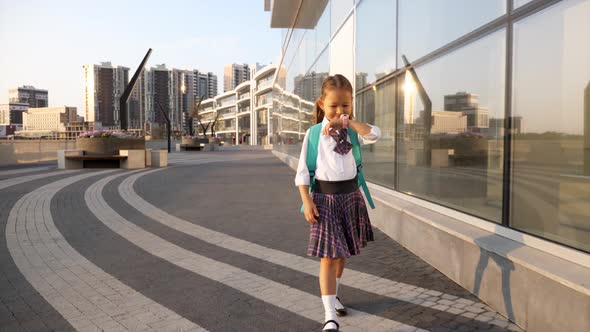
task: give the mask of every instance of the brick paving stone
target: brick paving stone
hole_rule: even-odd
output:
[[[212,331],[261,330],[270,322],[280,330],[316,330],[323,315],[322,302],[306,300],[312,296],[318,298],[317,261],[305,258],[306,226],[293,203],[299,199],[292,182],[293,172],[266,152],[243,154],[215,153],[170,155],[171,163],[185,166],[155,171],[138,178],[132,189],[148,202],[170,216],[188,221],[191,227],[177,228],[155,222],[152,216],[163,216],[158,211],[146,216],[138,211],[146,206],[129,204],[119,191],[119,186],[133,176],[131,171],[94,194],[97,199],[105,198],[105,218],[112,220],[125,216],[130,226],[139,227],[135,233],[122,238],[120,225],[111,230],[100,223],[86,205],[83,192],[98,179],[91,178],[73,184],[58,192],[51,201],[51,211],[58,229],[66,238],[45,256],[31,256],[33,266],[42,277],[33,283],[61,312],[73,318],[74,327],[91,331],[100,327],[115,331],[128,329],[152,331],[188,329],[195,331],[207,330],[191,323],[203,324]],[[368,314],[376,319],[372,331],[413,331],[423,329],[431,331],[500,331],[518,329],[466,291],[379,231],[375,230],[376,241],[363,250],[363,255],[348,260],[340,295],[353,314],[340,320],[347,331],[365,330]],[[18,319],[27,313],[38,314],[28,325],[45,324],[50,329],[72,329],[22,276],[13,264],[10,287],[3,286],[0,278],[0,301],[10,298],[15,314],[6,307],[4,315],[0,304],[0,322],[10,314],[17,322],[16,331],[22,326]],[[55,232],[38,233],[33,224],[17,225],[17,231],[27,232],[27,237],[13,238],[25,245],[24,250],[39,248],[45,234],[55,236]],[[88,262],[82,265],[70,256],[56,257],[64,268],[53,271],[44,267],[46,260],[69,246],[80,252]],[[199,277],[193,261],[197,254],[211,260],[209,280]],[[200,226],[227,235],[196,240],[191,233],[193,226]],[[276,306],[279,301],[264,306],[258,299],[279,299],[287,303],[280,312]],[[155,234],[164,242],[144,241],[142,230]],[[171,314],[162,315],[154,305],[163,304],[172,309]],[[279,264],[285,257],[284,252],[296,258],[289,266]],[[94,264],[107,272],[95,275],[87,270]],[[225,161],[212,164],[190,165],[217,159]],[[0,246],[0,261],[12,258],[3,254]],[[236,268],[252,274],[235,274]],[[141,298],[146,295],[155,302],[150,303]],[[10,209],[19,197],[6,204]],[[230,201],[234,209],[222,208]],[[243,240],[228,242],[227,236]],[[166,247],[166,241],[175,245],[174,249]],[[257,191],[256,197],[242,194]],[[269,287],[275,283],[289,288]],[[135,294],[141,295],[131,300],[125,300]],[[125,307],[126,313],[120,314],[119,308]],[[93,312],[99,306],[102,313]],[[40,179],[31,181],[50,183]]]

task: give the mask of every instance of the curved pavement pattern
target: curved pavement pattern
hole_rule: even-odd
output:
[[[155,170],[132,175],[124,180],[119,187],[119,194],[128,204],[136,208],[145,215],[160,223],[206,242],[267,261],[287,268],[294,269],[318,277],[319,273],[319,266],[317,261],[260,245],[205,228],[169,214],[144,200],[134,191],[133,186],[138,178],[159,171]],[[346,277],[341,281],[343,285],[367,291],[401,301],[405,301],[428,308],[433,307],[437,309],[450,309],[450,313],[472,318],[474,313],[482,320],[496,315],[490,308],[477,306],[476,309],[469,310],[470,306],[476,305],[474,301],[448,294],[391,280],[352,269],[346,269]],[[503,328],[507,326],[506,321],[501,319],[490,322]]]
[[[0,215],[0,227],[5,229],[6,255],[0,245],[0,261],[3,269],[16,265],[0,290],[9,289],[16,295],[5,299],[0,293],[0,330],[42,331],[71,329],[93,331],[145,330],[160,331],[265,331],[271,329],[282,331],[320,330],[323,313],[317,282],[319,261],[304,256],[306,226],[299,215],[289,212],[277,221],[276,212],[296,210],[291,206],[298,196],[292,184],[292,171],[267,151],[247,152],[178,153],[169,155],[169,168],[134,171],[55,171],[51,169],[4,170],[11,177],[0,181],[0,198],[8,197],[3,207],[11,212]],[[373,256],[349,259],[341,287],[351,314],[340,319],[343,331],[493,331],[520,330],[516,326],[416,257],[376,230],[378,240],[365,250]],[[33,324],[23,312],[32,312],[35,320]],[[22,193],[12,193],[4,188],[20,188]],[[396,266],[387,263],[390,256],[395,258]],[[13,284],[23,284],[20,288],[9,288]],[[47,171],[31,175],[26,173]]]
[[[142,305],[142,310],[151,315],[162,318],[179,320],[186,329],[198,330],[199,327],[152,301],[105,273],[83,257],[68,244],[54,225],[49,203],[56,192],[69,185],[85,178],[98,175],[93,173],[75,176],[46,185],[22,197],[11,210],[6,227],[6,236],[7,246],[16,265],[28,281],[74,328],[84,330],[113,330],[127,328],[141,330],[151,328],[134,316],[126,317],[135,306]],[[107,297],[112,289],[122,295],[121,301],[112,301]],[[98,173],[102,175],[111,171]]]

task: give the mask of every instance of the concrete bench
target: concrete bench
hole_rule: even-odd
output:
[[[150,153],[150,166],[155,167],[167,167],[168,161],[168,154],[167,150],[151,150]]]
[[[65,160],[69,162],[75,163],[79,163],[74,168],[115,168],[120,167],[120,161],[128,159],[126,156],[112,155],[76,155],[74,156],[65,156]]]
[[[66,157],[81,156],[83,155],[83,151],[79,150],[57,150],[58,169],[78,169],[83,168],[83,162],[78,160],[66,159]]]
[[[58,150],[58,168],[63,169],[99,168],[112,168],[135,169],[146,168],[146,150],[120,150],[119,155],[87,155],[81,150]]]
[[[112,168],[135,169],[140,169],[148,167],[167,167],[168,161],[168,152],[165,150],[158,150],[147,149],[143,150],[120,150],[118,155],[87,155],[81,150],[58,150],[58,168],[63,169],[98,168]]]
[[[127,169],[141,169],[146,167],[146,154],[145,150],[120,150],[119,155],[126,158],[120,160],[120,168]]]

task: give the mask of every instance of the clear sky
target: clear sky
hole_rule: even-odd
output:
[[[65,0],[0,0],[0,103],[8,103],[8,89],[27,84],[49,90],[49,106],[77,106],[79,115],[84,113],[83,65],[109,61],[116,65],[128,66],[132,75],[148,49],[154,49],[147,66],[164,63],[170,68],[208,70],[218,75],[220,93],[223,85],[223,65],[233,63],[277,63],[281,44],[280,29],[270,29],[270,13],[263,10],[264,0],[191,0],[144,1],[118,0],[83,1]]]

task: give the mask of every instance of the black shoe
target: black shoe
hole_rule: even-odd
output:
[[[325,322],[323,326],[324,328],[327,324],[332,323],[334,323],[336,325],[336,329],[332,329],[322,330],[324,332],[338,332],[339,330],[339,326],[338,322],[337,322],[333,320],[329,320]]]
[[[340,317],[341,316],[346,316],[347,314],[347,310],[344,306],[339,298],[340,297],[336,297],[336,298],[341,305],[342,303],[343,308],[341,309],[335,309],[336,311],[336,315]]]

